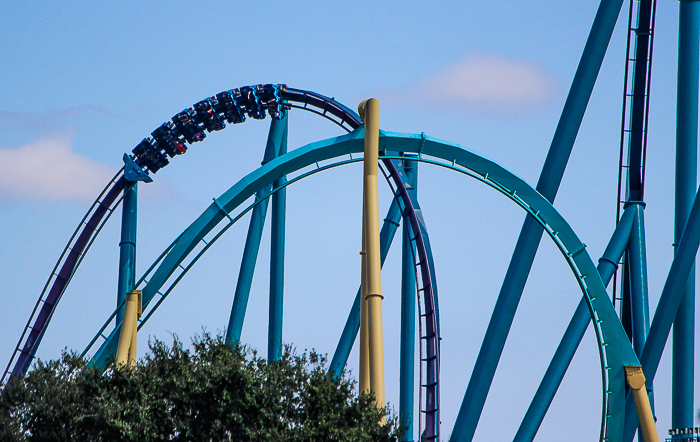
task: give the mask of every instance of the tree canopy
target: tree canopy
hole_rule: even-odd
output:
[[[243,347],[227,344],[221,336],[205,334],[193,340],[192,350],[186,349],[176,337],[171,347],[158,340],[150,343],[150,352],[133,367],[110,364],[104,372],[67,350],[59,361],[40,362],[23,377],[12,379],[0,393],[0,441],[259,441],[388,441],[395,441],[401,436],[394,415],[389,417],[386,410],[377,408],[371,396],[354,394],[354,382],[345,376],[335,378],[326,374],[325,358],[313,352],[296,355],[288,346],[279,361],[269,362]],[[380,424],[380,417],[388,416],[386,424]]]

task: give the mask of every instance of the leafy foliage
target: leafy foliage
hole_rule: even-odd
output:
[[[222,337],[205,334],[193,340],[193,351],[186,349],[176,337],[171,348],[160,341],[150,343],[150,353],[133,367],[110,365],[104,373],[72,353],[65,352],[60,360],[40,363],[24,377],[12,380],[0,393],[0,440],[5,441],[266,441],[296,442],[307,441],[396,441],[400,436],[395,417],[389,417],[386,424],[379,424],[386,411],[375,406],[371,396],[354,394],[354,382],[344,377],[337,380],[326,373],[324,358],[315,353],[296,355],[288,347],[280,360],[269,363],[252,352],[225,343]]]

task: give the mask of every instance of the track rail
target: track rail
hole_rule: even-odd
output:
[[[355,112],[331,98],[312,92],[280,85],[267,84],[242,87],[222,92],[199,102],[177,114],[157,128],[134,148],[132,160],[146,172],[154,174],[169,164],[171,158],[184,154],[193,143],[204,140],[206,133],[221,130],[229,123],[236,124],[244,122],[247,118],[264,119],[268,113],[272,118],[280,118],[291,108],[306,110],[328,119],[348,131],[358,128],[362,123]],[[98,233],[121,201],[120,193],[132,184],[125,176],[123,168],[108,184],[89,210],[69,241],[46,284],[32,312],[0,382],[4,383],[8,375],[19,376],[26,372],[31,364],[56,308],[71,279]],[[429,263],[433,261],[426,251],[422,230],[404,184],[396,167],[390,159],[382,159],[383,163],[396,186],[394,192],[404,200],[405,214],[414,229],[422,284],[423,298],[426,305],[424,320],[428,329],[435,331],[420,339],[435,340],[427,348],[428,369],[428,379],[434,379],[421,387],[427,389],[426,397],[435,399],[427,410],[422,410],[428,423],[423,439],[436,440],[439,435],[439,358],[436,308]],[[14,361],[14,368],[9,372]]]
[[[11,374],[15,376],[25,373],[30,365],[56,308],[60,300],[75,272],[99,232],[121,201],[120,194],[123,189],[129,186],[128,181],[123,177],[123,168],[115,175],[92,205],[74,232],[59,258],[37,301],[23,330],[18,343],[0,381],[4,382],[15,359],[17,361]]]

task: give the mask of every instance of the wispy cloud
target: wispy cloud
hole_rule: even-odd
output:
[[[72,151],[72,134],[68,132],[57,136],[42,139],[18,148],[0,148],[0,193],[2,197],[14,199],[60,200],[94,199],[116,171],[107,166],[93,161]]]
[[[547,103],[556,89],[556,83],[552,76],[528,61],[514,60],[492,55],[475,54],[469,56],[445,69],[428,75],[407,88],[383,91],[378,95],[388,101],[406,105],[415,104],[434,106],[448,106],[450,110],[470,112],[502,113],[510,114],[533,109]]]
[[[113,119],[118,118],[115,114],[108,110],[97,106],[85,105],[59,109],[52,109],[36,112],[21,112],[0,110],[0,127],[4,130],[38,133],[45,135],[62,131],[74,126],[77,120],[98,116]]]

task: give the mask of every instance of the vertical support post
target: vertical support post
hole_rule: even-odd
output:
[[[680,241],[692,204],[696,187],[697,165],[698,103],[700,12],[700,2],[692,0],[680,0],[679,31],[677,105],[675,221],[674,240],[676,244]],[[672,428],[686,428],[693,427],[694,419],[694,366],[695,270],[693,266],[673,324],[672,365]]]
[[[270,275],[269,320],[268,331],[268,361],[280,360],[281,355],[283,326],[284,265],[285,243],[286,203],[286,176],[283,176],[274,182],[273,189],[279,189],[272,197],[271,222],[271,242]],[[277,156],[284,155],[287,151],[288,125],[288,112],[279,122],[283,127],[283,134],[281,139]]]
[[[543,232],[542,228],[531,217],[527,217],[520,234],[478,356],[449,441],[467,442],[472,440],[519,302]],[[554,201],[579,128],[623,2],[619,0],[602,0],[599,7],[548,153],[536,189],[550,201]]]
[[[370,389],[374,393],[377,405],[381,408],[386,406],[384,383],[383,339],[381,277],[380,236],[378,205],[378,160],[379,138],[379,102],[373,98],[363,102],[360,106],[360,113],[363,118],[365,128],[364,137],[364,178],[363,182],[364,242],[364,249],[365,277],[363,283],[366,283],[367,319],[369,350]]]
[[[358,290],[336,349],[329,367],[329,372],[332,372],[336,377],[340,377],[345,366],[360,327],[361,315],[361,289]],[[400,224],[401,214],[397,198],[393,198],[380,233],[381,252],[382,266],[385,260],[394,238],[397,229]]]
[[[121,236],[119,246],[120,251],[119,266],[117,301],[117,308],[126,301],[126,294],[134,289],[135,279],[136,242],[137,226],[137,199],[138,183],[134,182],[131,186],[123,190]],[[123,321],[124,308],[122,308],[117,312],[116,319],[116,325]]]
[[[367,304],[367,295],[366,256],[366,242],[365,238],[366,232],[365,224],[366,212],[365,206],[363,200],[362,225],[362,239],[361,260],[361,280],[360,295],[361,299],[360,334],[360,351],[359,374],[359,392],[368,395],[371,391],[370,358],[369,337],[369,324]]]
[[[254,271],[261,240],[269,199],[266,198],[253,208],[236,287],[232,309],[226,335],[226,342],[235,344],[239,342],[253,278]],[[273,118],[270,128],[262,164],[266,164],[277,156],[285,131],[286,121],[278,120]],[[255,198],[259,199],[269,194],[273,186],[267,186],[256,193]]]
[[[116,360],[117,364],[125,364],[132,365],[136,363],[137,337],[137,331],[138,319],[141,315],[142,301],[142,293],[139,289],[129,292],[126,296],[126,302],[123,322],[122,323],[116,356]]]
[[[402,441],[413,441],[414,399],[415,348],[416,340],[415,332],[416,310],[416,302],[415,247],[411,240],[412,230],[408,220],[404,218],[403,225],[402,259],[401,308],[400,362],[400,370],[399,423],[405,430]],[[413,160],[405,160],[404,167],[408,188],[415,193],[417,185],[417,162]]]

